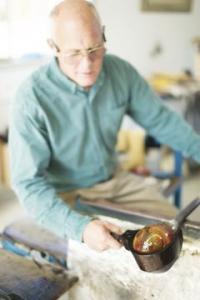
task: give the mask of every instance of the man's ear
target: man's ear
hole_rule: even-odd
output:
[[[52,39],[48,38],[47,41],[47,43],[52,50],[56,49],[55,48],[55,47],[54,43]]]
[[[102,32],[103,42],[104,42],[108,41],[106,40],[105,31],[105,26],[102,26]]]
[[[49,39],[48,37],[47,42],[49,46],[53,52],[56,57],[59,51],[58,47],[56,45],[52,39],[50,37]]]

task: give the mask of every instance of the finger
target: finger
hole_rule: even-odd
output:
[[[123,232],[123,230],[118,226],[112,223],[108,222],[106,222],[105,225],[108,230],[112,232],[114,232],[118,234],[122,234]]]
[[[121,244],[116,240],[109,234],[109,235],[106,242],[107,248],[108,249],[112,248],[113,249],[118,249],[122,247],[122,244]]]

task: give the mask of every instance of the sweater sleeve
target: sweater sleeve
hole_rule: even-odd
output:
[[[51,160],[51,148],[48,139],[47,133],[41,120],[40,112],[33,105],[34,102],[33,95],[18,95],[16,100],[13,104],[11,110],[11,115],[9,131],[9,143],[10,165],[12,185],[20,201],[30,215],[39,223],[62,237],[75,239],[81,241],[83,232],[86,225],[91,221],[91,217],[82,215],[70,208],[58,195],[55,189],[47,180],[45,174]]]
[[[157,139],[160,143],[165,144],[169,146],[173,149],[182,152],[183,156],[192,158],[196,161],[200,163],[200,136],[193,129],[180,115],[173,111],[168,108],[163,102],[152,90],[144,79],[130,66],[131,69],[128,77],[130,90],[129,106],[128,111],[129,115],[139,124],[151,135]]]

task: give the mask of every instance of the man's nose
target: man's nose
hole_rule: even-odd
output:
[[[81,67],[86,69],[90,67],[92,63],[92,62],[89,55],[87,54],[89,53],[84,53],[84,55],[83,53],[81,58],[80,65]]]

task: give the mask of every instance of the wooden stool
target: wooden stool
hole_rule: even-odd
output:
[[[67,240],[61,238],[56,235],[48,230],[40,226],[30,219],[24,218],[12,223],[5,228],[2,235],[2,240],[3,248],[9,251],[14,252],[22,256],[30,256],[30,251],[35,250],[42,254],[42,257],[55,263],[67,269],[66,260],[68,249]]]
[[[1,296],[1,291],[7,295],[12,299],[18,299],[17,296],[10,297],[16,294],[24,300],[55,300],[62,295],[77,282],[78,278],[72,272],[68,270],[66,259],[68,250],[67,247],[67,241],[59,237],[28,219],[23,219],[13,223],[5,228],[1,237],[1,242],[4,249],[0,249],[0,296],[6,299],[6,296]],[[40,254],[39,259],[33,255]],[[41,263],[40,257],[43,259]]]
[[[54,300],[63,295],[66,291],[72,287],[78,278],[72,275],[64,269],[60,268],[54,268],[50,265],[40,265],[35,262],[6,251],[4,249],[0,249],[0,288],[5,294],[10,296],[10,299],[18,299],[11,295],[18,295],[21,299],[26,300]],[[3,297],[0,299],[4,299]]]

